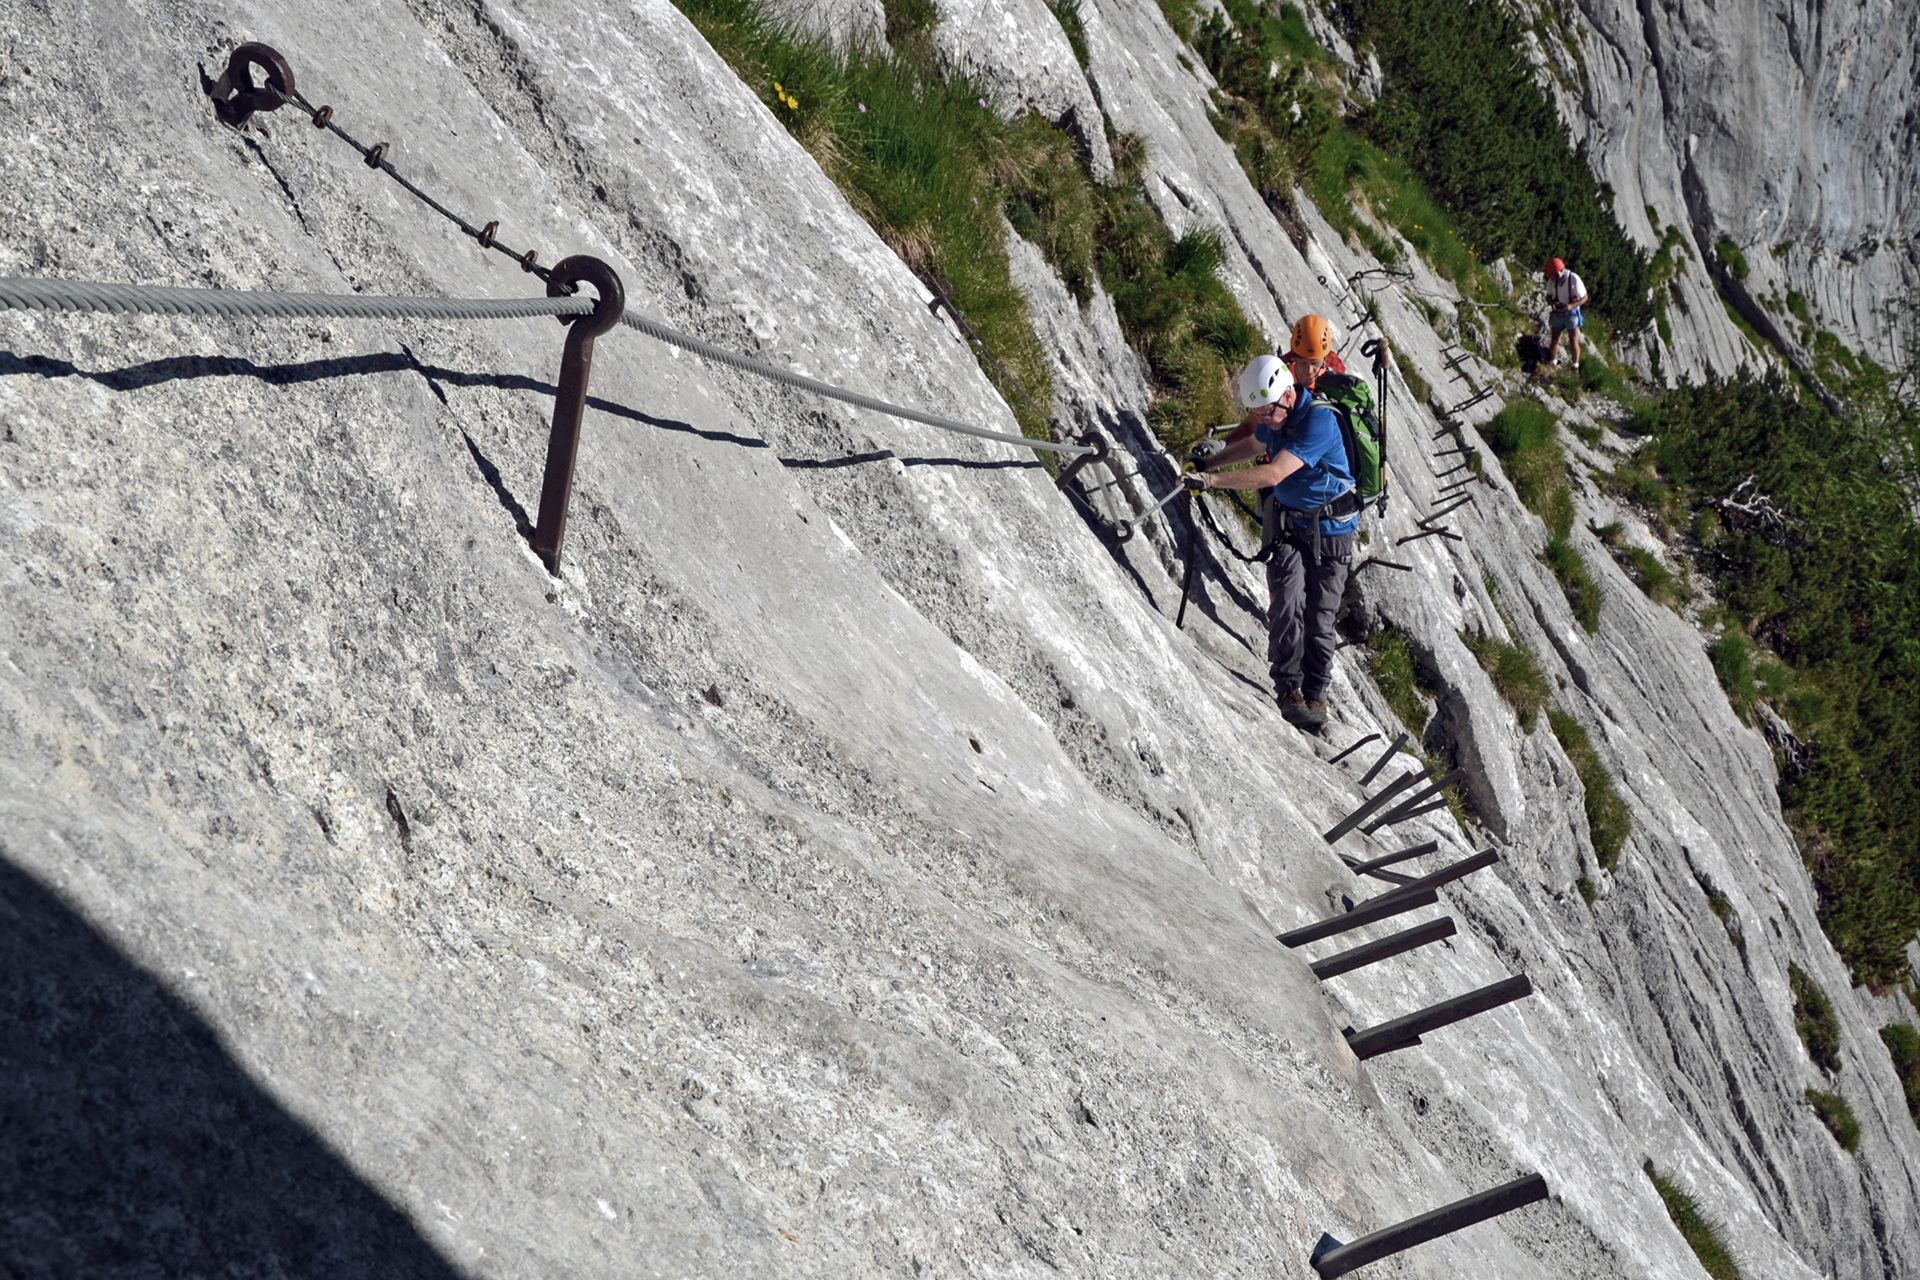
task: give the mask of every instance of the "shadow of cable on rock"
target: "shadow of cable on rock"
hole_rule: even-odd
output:
[[[557,394],[557,385],[522,375],[477,373],[422,363],[404,345],[400,351],[263,366],[243,357],[203,356],[169,357],[116,369],[88,370],[62,359],[0,350],[0,376],[28,374],[49,378],[79,377],[116,391],[138,390],[171,382],[212,378],[250,378],[269,385],[290,386],[355,376],[388,373],[411,373],[422,377],[441,404],[449,403],[444,387],[521,391],[550,398]],[[900,457],[889,449],[860,454],[818,459],[781,457],[781,465],[797,469],[830,469],[880,462],[897,457],[906,466],[945,466],[974,470],[1029,469],[1042,465],[1033,459],[982,460],[926,456]],[[658,417],[605,398],[588,395],[589,408],[650,427],[750,449],[771,449],[765,438],[699,428],[685,421]]]
[[[454,1280],[460,1273],[390,1204],[249,1078],[223,1049],[216,1031],[67,905],[9,859],[0,845],[0,1134],[0,1276],[373,1276]]]

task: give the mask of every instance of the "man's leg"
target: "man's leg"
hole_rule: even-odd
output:
[[[1269,661],[1276,697],[1301,688],[1306,588],[1304,557],[1298,548],[1283,538],[1277,544],[1266,568],[1270,597],[1268,618],[1269,630]]]
[[[1331,678],[1337,645],[1335,620],[1344,592],[1351,566],[1350,558],[1334,559],[1324,556],[1318,564],[1307,567],[1305,577],[1305,628],[1302,691],[1308,703],[1324,703]],[[1324,708],[1316,713],[1324,716]]]

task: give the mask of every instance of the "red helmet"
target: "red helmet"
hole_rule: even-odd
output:
[[[1550,259],[1545,268],[1545,274],[1557,276],[1565,271],[1565,263],[1559,258],[1555,257]]]

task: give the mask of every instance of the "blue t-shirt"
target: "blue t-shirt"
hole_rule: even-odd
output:
[[[1284,422],[1277,427],[1264,424],[1255,428],[1255,437],[1265,446],[1269,456],[1276,456],[1283,450],[1292,454],[1304,464],[1273,490],[1275,504],[1297,511],[1311,511],[1353,489],[1353,479],[1337,418],[1330,408],[1316,402],[1310,391],[1301,388],[1299,401]],[[1359,512],[1343,518],[1322,518],[1321,534],[1335,536],[1352,533],[1358,528]]]

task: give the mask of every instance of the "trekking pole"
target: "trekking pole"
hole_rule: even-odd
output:
[[[1388,496],[1387,463],[1387,388],[1386,375],[1388,360],[1388,343],[1383,337],[1368,340],[1361,348],[1361,354],[1372,358],[1378,393],[1380,428],[1380,459],[1381,489],[1376,510],[1378,515],[1383,516]]]

